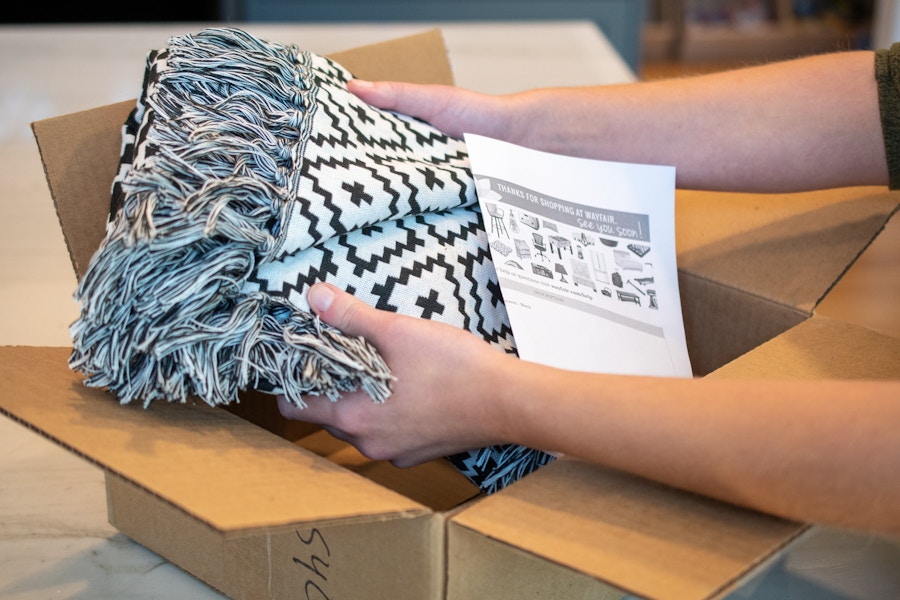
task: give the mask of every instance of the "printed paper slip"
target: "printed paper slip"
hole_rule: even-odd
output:
[[[521,359],[572,370],[628,374],[691,377],[691,369],[686,346],[677,276],[674,227],[675,168],[671,167],[618,163],[574,158],[540,152],[469,133],[465,136],[491,252]]]

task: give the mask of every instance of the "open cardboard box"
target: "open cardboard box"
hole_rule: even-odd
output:
[[[225,410],[197,404],[120,405],[105,392],[86,388],[67,365],[69,348],[0,347],[0,411],[102,467],[106,473],[109,520],[119,530],[231,597],[448,599],[568,597],[619,598],[626,594],[658,598],[710,598],[721,596],[802,533],[807,526],[752,512],[571,459],[561,459],[487,499],[442,460],[404,471],[367,459],[319,429],[281,419],[271,397],[248,393],[240,404]],[[785,196],[677,193],[677,213],[680,283],[690,353],[698,377],[898,377],[900,340],[814,315],[816,305],[884,225],[897,206],[897,198],[877,187]],[[120,152],[120,128],[132,104],[122,103],[32,124],[76,274],[82,274],[104,234],[111,186]],[[453,79],[440,33],[434,31],[333,56],[360,77],[448,83]]]

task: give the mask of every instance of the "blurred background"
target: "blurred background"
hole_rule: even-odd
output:
[[[642,79],[707,70],[841,49],[868,48],[891,39],[897,2],[890,0],[457,0],[451,2],[444,0],[202,0],[194,1],[158,0],[152,3],[117,3],[103,7],[98,3],[63,3],[50,8],[45,3],[16,3],[2,11],[1,23],[232,22],[348,22],[348,15],[359,22],[386,21],[557,20],[587,19],[595,22],[630,66]]]

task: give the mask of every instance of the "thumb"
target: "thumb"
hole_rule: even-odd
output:
[[[372,319],[377,317],[377,311],[352,295],[328,283],[317,283],[310,288],[307,295],[307,301],[315,313],[326,323],[339,329],[346,334],[365,337],[372,328],[370,324]]]
[[[351,79],[347,85],[348,90],[365,102],[375,107],[387,110],[398,110],[398,103],[404,96],[403,91],[405,87],[403,83],[390,81],[376,82],[358,79]]]

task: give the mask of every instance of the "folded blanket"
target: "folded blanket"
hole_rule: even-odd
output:
[[[254,389],[283,395],[300,407],[305,395],[320,394],[337,401],[344,391],[363,389],[378,403],[390,396],[391,372],[374,347],[320,322],[310,311],[304,296],[312,283],[327,280],[379,308],[452,324],[477,334],[503,352],[516,351],[488,248],[464,145],[418,120],[369,107],[345,89],[351,74],[328,58],[262,40],[236,29],[216,28],[170,39],[168,47],[149,53],[142,93],[124,129],[121,165],[113,186],[112,207],[106,236],[75,293],[82,310],[72,329],[71,367],[85,374],[87,385],[108,388],[121,402],[184,401],[194,396],[214,406],[238,401],[239,390]],[[486,493],[494,492],[553,459],[549,455],[517,446],[497,446],[447,458]]]

